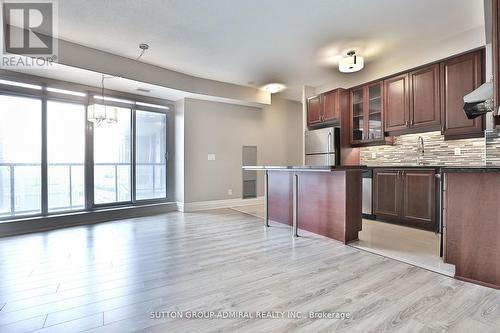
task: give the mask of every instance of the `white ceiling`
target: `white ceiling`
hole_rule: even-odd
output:
[[[335,80],[340,74],[335,68],[335,55],[352,48],[359,50],[366,58],[366,66],[374,65],[384,55],[396,53],[414,46],[434,45],[440,41],[483,25],[483,0],[248,0],[106,0],[59,0],[59,37],[76,43],[132,58],[138,55],[138,44],[145,41],[152,47],[145,55],[142,61],[196,76],[245,85],[259,86],[272,81],[281,82],[289,86],[288,97],[300,98],[301,85],[319,86]]]

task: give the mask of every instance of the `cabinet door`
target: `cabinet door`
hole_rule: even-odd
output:
[[[402,222],[411,225],[427,229],[434,230],[436,226],[436,208],[435,204],[436,198],[436,187],[435,170],[409,170],[404,172],[403,183],[403,203],[401,213]]]
[[[338,102],[338,91],[336,90],[324,94],[323,97],[323,108],[324,106],[323,113],[323,121],[338,121],[340,118]]]
[[[365,129],[364,98],[364,88],[360,88],[351,91],[351,142],[354,143],[363,141],[365,138]]]
[[[374,211],[375,215],[383,217],[398,218],[401,204],[401,200],[400,171],[396,170],[380,169],[375,169],[373,176],[373,185]]]
[[[321,112],[322,114],[321,105],[321,96],[316,96],[308,98],[307,103],[307,121],[309,125],[319,123],[321,122]]]
[[[483,116],[470,120],[466,116],[463,110],[463,97],[478,87],[482,82],[482,53],[480,51],[453,58],[440,64],[441,76],[441,102],[443,127],[443,134],[450,136],[464,136],[481,135],[483,130]]]
[[[410,83],[410,124],[412,128],[425,128],[429,130],[440,130],[441,120],[440,111],[439,88],[439,65],[437,64],[409,73]]]
[[[382,83],[377,83],[372,85],[368,86],[367,90],[368,96],[368,105],[367,140],[374,141],[381,141],[384,137],[382,103]]]
[[[384,80],[385,104],[385,131],[389,132],[391,131],[406,130],[409,126],[409,98],[408,73]]]

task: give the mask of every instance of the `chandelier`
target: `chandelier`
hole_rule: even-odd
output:
[[[113,124],[117,123],[117,118],[118,108],[110,106],[106,106],[104,100],[103,101],[104,104],[93,104],[88,107],[88,121],[92,122],[98,125],[105,124]]]
[[[118,111],[118,107],[108,106],[107,107],[104,95],[104,80],[107,78],[114,78],[112,77],[106,77],[102,74],[101,88],[101,92],[102,104],[98,104],[94,103],[88,107],[87,117],[88,121],[92,122],[98,125],[105,124],[116,124],[118,120],[117,117]]]

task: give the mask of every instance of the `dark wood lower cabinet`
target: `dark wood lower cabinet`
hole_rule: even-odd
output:
[[[374,178],[373,183],[374,185],[373,189],[374,211],[375,215],[393,218],[398,218],[399,214],[400,199],[401,197],[399,182],[399,178],[400,170],[393,170],[381,169],[375,171],[373,175]]]
[[[374,185],[373,189],[374,207],[374,214],[379,218],[391,222],[431,230],[436,230],[436,173],[434,169],[376,169],[374,172]]]

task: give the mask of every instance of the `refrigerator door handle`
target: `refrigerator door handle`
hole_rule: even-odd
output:
[[[328,136],[328,153],[331,153],[332,151],[332,146],[331,148],[332,142],[332,133],[333,132],[329,131]]]

